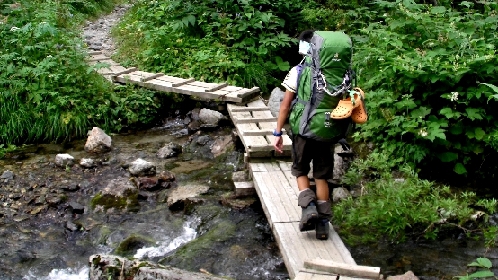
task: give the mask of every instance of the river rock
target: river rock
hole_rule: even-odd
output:
[[[84,214],[85,207],[82,205],[76,202],[69,202],[67,208],[66,206],[66,211],[68,211],[72,214]]]
[[[109,212],[109,210],[113,211],[113,209],[127,210],[131,211],[134,210],[138,210],[138,189],[131,181],[126,178],[112,179],[105,188],[92,198],[91,203],[92,207],[96,212],[101,210]]]
[[[416,276],[414,274],[412,271],[407,271],[404,275],[390,276],[387,277],[386,280],[418,280],[420,279]]]
[[[55,158],[55,164],[60,167],[73,166],[74,164],[74,157],[68,154],[57,154]]]
[[[85,168],[91,168],[96,167],[96,164],[94,160],[89,158],[84,158],[80,160],[80,166],[81,166]]]
[[[209,187],[205,185],[189,184],[190,185],[179,186],[172,191],[168,197],[167,202],[168,206],[175,209],[182,208],[185,204],[185,200],[190,198],[194,198],[209,191]]]
[[[274,117],[278,117],[279,112],[280,108],[281,101],[282,101],[285,94],[285,92],[281,90],[281,89],[277,87],[271,93],[270,97],[268,101],[268,107],[270,111]]]
[[[182,152],[182,146],[178,144],[174,143],[168,143],[157,152],[156,155],[159,158],[164,159],[168,158],[175,157],[180,153]]]
[[[217,137],[213,144],[211,146],[211,153],[216,157],[234,148],[234,145],[233,140],[231,136],[219,136],[221,137]]]
[[[109,275],[115,275],[116,272],[123,276],[123,279],[146,280],[167,280],[171,279],[180,280],[187,280],[196,279],[200,280],[225,279],[212,275],[187,271],[172,267],[156,264],[151,262],[136,260],[131,260],[117,256],[111,255],[92,255],[89,259],[89,264],[90,268],[89,275],[89,280],[107,280]]]
[[[151,163],[140,158],[129,164],[128,171],[129,171],[131,175],[139,177],[148,176],[154,176],[156,173],[156,166],[152,163]]]
[[[200,110],[199,115],[200,120],[204,125],[213,126],[217,126],[219,121],[224,118],[223,114],[220,113],[220,112],[209,109],[204,108]]]
[[[347,189],[342,187],[338,187],[340,188],[334,188],[333,191],[333,202],[337,202],[341,200],[345,199],[351,196],[351,195]]]
[[[5,182],[6,184],[9,180],[13,180],[14,178],[14,173],[12,171],[8,170],[4,171],[0,177],[0,180]]]
[[[110,151],[112,147],[112,141],[111,137],[106,134],[103,130],[97,127],[92,127],[94,128],[90,131],[85,145],[84,148],[86,152],[95,154],[104,153]]]

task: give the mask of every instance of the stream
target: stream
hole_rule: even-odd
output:
[[[71,167],[61,168],[53,163],[57,153],[67,153],[78,159],[91,157],[83,148],[85,142],[80,140],[62,145],[50,144],[30,145],[0,161],[0,174],[8,170],[14,174],[13,178],[0,180],[1,213],[0,218],[0,279],[48,279],[88,279],[88,257],[93,254],[112,254],[157,262],[191,271],[203,271],[236,279],[286,279],[288,274],[258,199],[254,197],[234,198],[232,172],[244,170],[243,155],[239,147],[216,158],[209,151],[213,141],[219,137],[231,134],[231,127],[223,127],[189,136],[177,136],[183,126],[178,126],[179,120],[172,120],[163,127],[124,135],[112,135],[112,151],[101,156],[93,157],[99,164],[93,168],[83,168],[77,164]],[[139,193],[139,211],[120,213],[95,211],[91,205],[91,200],[111,179],[130,176],[122,165],[139,158],[156,163],[157,174],[166,169],[175,174],[177,186],[182,186],[191,184],[207,186],[210,190],[189,200],[191,204],[171,209],[165,202],[170,192],[178,187]],[[155,156],[159,148],[171,141],[182,145],[184,151],[175,158],[159,159]]]

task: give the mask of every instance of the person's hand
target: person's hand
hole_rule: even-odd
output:
[[[283,140],[282,136],[275,136],[273,145],[276,151],[280,153],[283,153]]]

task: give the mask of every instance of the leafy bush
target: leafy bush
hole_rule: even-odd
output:
[[[481,176],[492,174],[497,163],[498,99],[498,74],[496,50],[498,39],[496,33],[498,26],[497,4],[483,4],[481,13],[471,10],[473,3],[462,1],[460,8],[461,12],[439,6],[421,5],[399,0],[394,2],[388,1],[376,1],[380,9],[386,10],[384,21],[371,23],[368,27],[361,30],[363,35],[355,37],[357,44],[355,59],[361,84],[367,94],[370,119],[355,136],[359,139],[376,142],[379,149],[391,152],[397,157],[402,157],[405,161],[440,174],[446,174],[452,170],[458,174]]]
[[[16,143],[63,140],[86,135],[88,129],[95,125],[109,131],[117,131],[123,126],[140,125],[151,121],[155,116],[158,102],[153,99],[153,92],[143,90],[131,91],[131,87],[114,89],[112,85],[85,62],[86,51],[80,38],[77,26],[85,15],[95,15],[113,5],[114,1],[30,1],[12,2],[4,1],[0,16],[0,86],[2,90],[0,94],[0,118],[2,122],[0,129],[0,143]]]
[[[468,267],[472,267],[476,269],[476,271],[469,275],[463,276],[456,276],[454,277],[460,280],[472,280],[477,278],[478,279],[487,279],[491,277],[493,278],[491,279],[496,279],[496,278],[493,271],[491,271],[491,270],[493,266],[491,260],[487,258],[477,258],[475,261],[467,265]]]
[[[394,160],[391,154],[373,152],[365,160],[359,159],[353,162],[351,169],[345,174],[344,183],[351,185],[361,187],[362,193],[361,197],[344,200],[333,206],[334,224],[339,226],[340,230],[349,233],[342,236],[351,242],[376,242],[382,238],[386,238],[393,242],[403,242],[408,236],[416,238],[422,236],[427,239],[436,239],[440,230],[449,228],[462,231],[469,235],[476,235],[483,232],[487,246],[493,246],[497,237],[496,228],[484,222],[492,215],[496,213],[497,201],[493,199],[480,199],[472,192],[453,193],[448,186],[439,186],[427,180],[421,180],[408,165],[402,165],[400,170],[393,168],[403,160]],[[393,169],[397,174],[395,178]]]
[[[289,65],[280,55],[291,46],[292,39],[288,34],[291,29],[293,34],[298,34],[295,16],[299,14],[302,1],[269,1],[265,0],[253,1],[234,1],[228,0],[187,2],[175,0],[161,1],[163,2],[142,0],[137,2],[125,18],[114,31],[120,42],[120,52],[117,59],[125,63],[135,64],[146,70],[184,77],[193,77],[201,81],[214,82],[226,82],[246,87],[258,86],[264,90],[280,81],[273,76],[289,69]]]

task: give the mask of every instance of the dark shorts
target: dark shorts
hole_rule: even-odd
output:
[[[332,148],[335,142],[323,142],[295,135],[292,140],[292,158],[293,162],[291,170],[292,174],[297,177],[303,176],[307,176],[310,170],[310,164],[313,160],[313,178],[318,179],[332,179],[334,163],[333,153]]]

